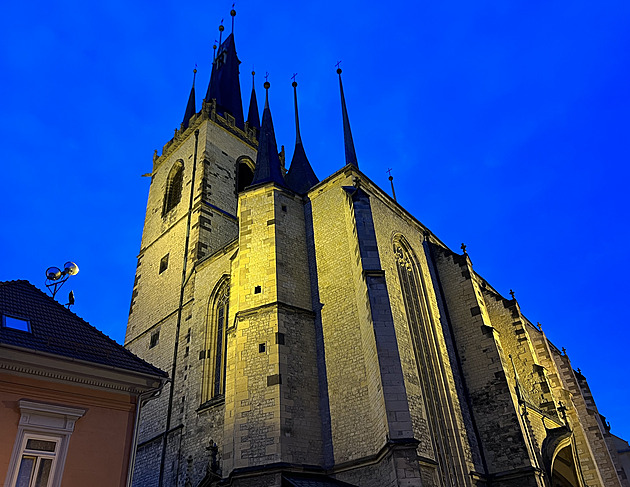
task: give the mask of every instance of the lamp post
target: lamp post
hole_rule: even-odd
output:
[[[49,267],[46,271],[46,280],[45,284],[54,299],[57,292],[69,278],[69,276],[76,275],[79,271],[78,265],[73,262],[69,261],[64,264],[63,271],[57,267]],[[69,297],[68,307],[74,303],[74,296],[71,290]]]

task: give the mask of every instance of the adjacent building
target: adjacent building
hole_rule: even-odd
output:
[[[160,391],[167,374],[138,358],[26,281],[0,282],[0,477],[6,487],[109,487],[130,485],[138,416],[141,404]]]
[[[169,373],[172,380],[142,411],[134,486],[389,486],[616,487],[629,486],[613,439],[596,407],[584,376],[573,367],[568,356],[549,341],[543,330],[526,318],[514,296],[504,297],[478,273],[465,249],[454,251],[361,172],[354,148],[340,77],[346,165],[319,180],[308,159],[300,135],[296,105],[296,144],[288,169],[276,143],[267,92],[260,122],[256,91],[252,90],[246,118],[242,104],[235,39],[232,33],[217,47],[209,86],[200,110],[196,110],[194,85],[180,130],[154,157],[148,201],[125,342],[127,349]]]

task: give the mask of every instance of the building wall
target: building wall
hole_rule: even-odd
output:
[[[186,132],[178,133],[155,162],[125,346],[146,360],[172,373],[172,383],[142,411],[136,485],[156,485],[156,456],[164,463],[164,485],[198,485],[201,479],[230,477],[232,485],[249,485],[258,481],[278,486],[278,474],[254,477],[253,468],[295,464],[365,487],[392,485],[548,486],[551,466],[570,424],[583,485],[620,485],[610,439],[585,385],[575,375],[570,363],[522,313],[515,299],[505,299],[476,273],[468,256],[454,253],[354,167],[346,166],[301,197],[271,183],[250,188],[236,195],[237,163],[245,157],[255,160],[254,144],[211,111],[205,106]],[[211,311],[213,293],[222,282],[230,282],[225,354],[225,392],[212,397],[204,391],[213,354]],[[401,247],[417,273],[422,326],[412,325],[400,273]],[[180,204],[165,216],[161,214],[168,173],[178,159],[184,162],[184,184]],[[160,275],[158,262],[168,252],[169,268]],[[192,177],[196,129],[198,134],[196,175]],[[182,308],[179,304],[184,264],[186,269]],[[151,348],[151,337],[159,328],[160,342]],[[193,198],[189,227],[187,214],[191,189]],[[567,406],[565,421],[559,402]]]
[[[18,424],[21,418],[18,402],[24,399],[30,401],[86,409],[85,414],[76,423],[70,439],[63,474],[63,487],[70,487],[92,485],[97,487],[124,486],[126,482],[135,416],[135,398],[128,394],[102,391],[94,388],[71,385],[9,374],[0,373],[0,429],[2,436],[0,443],[0,478],[5,479],[18,430]]]

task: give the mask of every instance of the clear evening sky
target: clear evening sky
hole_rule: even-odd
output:
[[[297,73],[302,140],[315,172],[321,180],[345,164],[336,63],[342,61],[345,92],[360,169],[389,193],[386,169],[392,168],[398,201],[454,251],[465,241],[475,269],[506,297],[513,288],[523,313],[534,323],[541,322],[549,338],[567,353],[588,379],[601,413],[610,420],[614,434],[630,439],[628,332],[630,245],[628,210],[630,79],[630,1],[464,1],[397,1],[237,2],[235,33],[244,102],[249,100],[252,66],[257,71],[256,87],[262,109],[264,73],[269,72],[271,108],[279,145],[284,144],[290,161],[295,140],[291,75]],[[81,269],[58,294],[64,304],[71,288],[77,297],[73,311],[119,342],[123,341],[148,192],[153,150],[162,148],[182,121],[196,63],[198,110],[210,77],[212,46],[222,17],[229,34],[231,2],[46,1],[4,3],[0,33],[0,139],[3,151],[0,217],[0,280],[26,279],[43,289],[45,268],[73,259]]]

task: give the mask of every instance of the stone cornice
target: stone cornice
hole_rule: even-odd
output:
[[[137,394],[161,387],[165,379],[157,375],[151,375],[106,365],[98,364],[52,354],[0,344],[0,371],[43,380],[48,380],[93,388]]]

